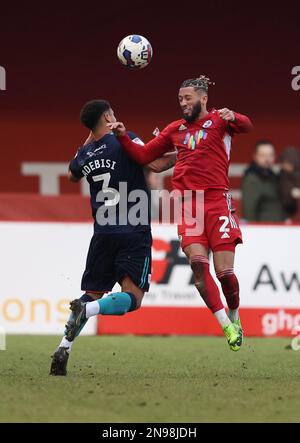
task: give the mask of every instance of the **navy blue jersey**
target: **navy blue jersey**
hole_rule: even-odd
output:
[[[146,231],[150,231],[150,197],[144,174],[143,167],[131,160],[123,149],[118,139],[113,133],[109,133],[100,139],[80,148],[69,166],[72,173],[76,178],[86,177],[90,187],[92,214],[95,222],[94,227],[95,233],[126,233]],[[140,144],[143,144],[136,135],[129,132],[130,138]]]

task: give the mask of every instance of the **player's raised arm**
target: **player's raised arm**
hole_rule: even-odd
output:
[[[250,119],[245,115],[234,112],[235,118],[233,122],[232,120],[229,124],[230,128],[236,133],[246,133],[250,132],[253,128],[253,125]]]
[[[163,131],[154,139],[149,142],[142,147],[138,144],[131,140],[131,139],[127,133],[124,124],[120,122],[116,122],[107,124],[107,125],[115,134],[119,138],[120,142],[125,150],[132,159],[138,163],[142,165],[147,164],[160,157],[165,153],[174,149],[172,142],[168,134],[167,128]]]
[[[233,133],[245,133],[249,132],[253,129],[253,125],[251,121],[247,116],[230,110],[226,108],[224,108],[219,110],[219,114],[222,119],[228,122],[228,124]]]
[[[82,170],[82,166],[80,163],[79,158],[80,148],[79,148],[75,156],[71,161],[69,164],[68,175],[68,177],[69,181],[73,182],[77,182],[80,181],[83,176]]]
[[[68,171],[68,178],[70,182],[78,183],[76,182],[80,181],[81,178],[79,178],[75,177],[70,169]]]
[[[77,182],[80,181],[83,176],[81,172],[81,169],[82,165],[80,165],[77,158],[79,150],[78,150],[76,155],[74,159],[70,162],[68,172],[68,177],[69,181],[73,182]],[[83,145],[84,146],[96,140],[92,131],[91,130],[88,137],[85,141]]]

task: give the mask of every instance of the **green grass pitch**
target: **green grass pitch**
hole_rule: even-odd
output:
[[[285,339],[272,339],[248,338],[238,354],[230,351],[224,338],[202,337],[150,337],[116,336],[80,337],[74,346],[70,357],[67,377],[49,377],[50,357],[60,338],[53,336],[8,336],[6,351],[0,351],[0,391],[1,395],[0,410],[0,422],[183,422],[300,422],[300,353],[287,348],[291,340]]]

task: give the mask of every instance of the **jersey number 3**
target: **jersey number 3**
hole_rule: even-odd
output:
[[[118,204],[120,200],[120,194],[115,188],[109,187],[110,177],[111,179],[111,174],[109,173],[103,173],[105,174],[96,175],[92,177],[94,182],[103,182],[102,186],[102,190],[98,192],[96,199],[97,202],[102,200],[101,196],[102,197],[103,193],[106,194],[112,194],[112,198],[107,198],[105,202],[106,207],[107,206],[114,206]]]

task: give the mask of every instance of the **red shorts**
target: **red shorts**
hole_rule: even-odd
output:
[[[222,190],[206,190],[202,202],[193,195],[191,206],[193,219],[199,221],[199,228],[194,231],[196,224],[192,224],[190,216],[190,210],[185,210],[184,217],[182,214],[182,219],[178,225],[178,233],[182,249],[194,243],[202,244],[206,249],[210,249],[215,252],[218,251],[234,251],[235,247],[238,243],[242,243],[242,234],[239,225],[238,219],[235,214],[235,210],[232,206],[232,199],[230,194]],[[183,204],[182,209],[188,206]]]

